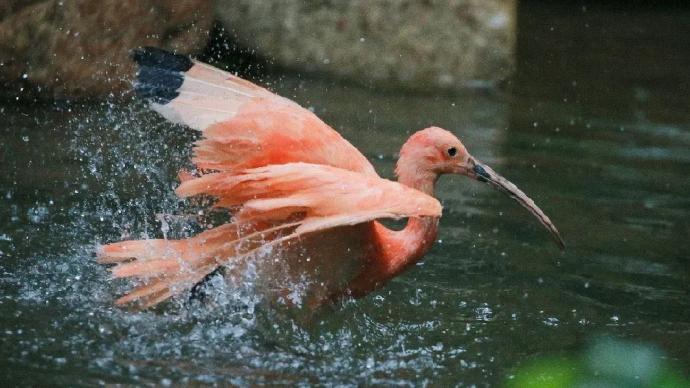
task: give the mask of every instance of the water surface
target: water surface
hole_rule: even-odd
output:
[[[114,297],[129,288],[127,282],[110,280],[106,270],[93,262],[94,244],[129,238],[158,237],[183,237],[197,231],[187,215],[199,209],[174,197],[177,170],[186,164],[194,132],[168,124],[137,102],[49,104],[2,103],[0,138],[0,371],[8,383],[52,384],[137,383],[229,383],[458,384],[494,384],[509,378],[520,365],[544,354],[571,354],[602,333],[660,347],[681,370],[690,371],[690,269],[688,265],[690,138],[690,111],[679,85],[687,84],[689,75],[677,72],[676,62],[653,68],[659,83],[647,71],[619,68],[627,77],[597,73],[590,60],[580,67],[536,61],[534,44],[522,43],[519,72],[506,94],[478,89],[453,96],[412,96],[389,92],[383,93],[331,81],[281,74],[273,75],[272,89],[303,104],[330,123],[369,157],[382,175],[391,178],[398,149],[412,131],[434,124],[454,131],[473,154],[522,187],[557,224],[569,248],[562,254],[534,219],[512,201],[475,182],[457,177],[443,177],[436,193],[445,207],[437,243],[423,261],[380,291],[358,301],[345,303],[310,319],[262,307],[250,289],[222,289],[215,308],[188,304],[182,297],[155,311],[133,312],[112,307]],[[583,36],[572,26],[568,36]],[[577,23],[594,21],[580,16]]]

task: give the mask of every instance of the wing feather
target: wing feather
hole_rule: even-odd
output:
[[[280,96],[237,76],[184,56],[153,48],[143,48],[135,51],[133,57],[140,67],[135,88],[140,95],[150,100],[152,108],[170,121],[188,126],[202,132],[204,138],[196,143],[194,162],[198,168],[225,171],[237,171],[274,164],[300,162],[328,165],[376,176],[374,168],[360,152],[339,134],[310,111],[290,100]]]
[[[231,172],[217,172],[184,182],[176,189],[179,196],[186,197],[204,194],[219,198],[218,205],[230,208],[241,206],[235,217],[240,222],[250,219],[279,220],[285,218],[285,211],[304,214],[295,233],[299,234],[371,221],[382,218],[402,218],[418,216],[440,217],[442,208],[438,200],[417,190],[392,181],[330,166],[302,163],[290,163],[245,170],[239,173]]]

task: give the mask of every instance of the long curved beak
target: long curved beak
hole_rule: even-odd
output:
[[[511,197],[538,219],[541,224],[548,230],[555,243],[559,246],[561,250],[565,250],[565,244],[556,227],[538,206],[534,202],[531,198],[530,198],[515,185],[503,177],[498,174],[491,168],[473,159],[470,160],[470,167],[467,171],[467,175],[481,182],[486,183]],[[475,166],[471,166],[472,162]]]

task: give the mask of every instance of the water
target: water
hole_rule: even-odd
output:
[[[512,201],[475,182],[457,177],[443,177],[437,192],[444,206],[438,243],[420,264],[367,298],[328,309],[311,318],[263,307],[248,285],[237,289],[220,289],[215,308],[187,304],[183,297],[155,311],[135,312],[112,307],[113,298],[129,288],[125,281],[110,281],[106,270],[93,262],[94,244],[129,238],[186,236],[197,232],[189,218],[203,207],[179,201],[173,194],[176,170],[185,165],[194,132],[167,124],[138,103],[126,102],[53,105],[3,103],[0,135],[0,371],[8,384],[182,383],[283,384],[496,384],[510,377],[518,367],[544,354],[572,354],[601,334],[658,346],[682,372],[690,372],[690,271],[688,266],[690,127],[687,92],[687,56],[668,56],[689,34],[674,36],[667,31],[686,24],[687,16],[645,10],[627,14],[591,9],[567,21],[555,16],[538,25],[533,20],[546,12],[526,6],[521,10],[522,33],[537,37],[533,40],[521,39],[519,71],[506,93],[477,90],[454,96],[409,96],[388,92],[384,94],[327,80],[278,75],[273,89],[310,107],[365,153],[383,176],[391,177],[397,150],[411,132],[432,124],[454,130],[473,154],[516,183],[538,203],[558,226],[569,248],[561,254],[535,220]],[[606,23],[631,23],[643,16],[662,22],[654,29],[641,29],[667,44],[632,43],[610,31]],[[564,48],[541,61],[536,54],[550,41],[553,25],[560,37],[596,39],[599,34],[608,38],[601,48]],[[620,58],[602,57],[604,51],[623,46],[630,52],[665,58],[666,62],[620,66]]]

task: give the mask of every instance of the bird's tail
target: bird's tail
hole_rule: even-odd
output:
[[[101,246],[98,251],[98,262],[104,264],[115,264],[111,271],[114,278],[134,278],[142,283],[115,302],[119,305],[138,303],[141,308],[151,307],[175,295],[189,290],[219,267],[227,264],[232,260],[239,265],[243,263],[242,259],[249,257],[261,247],[268,245],[286,231],[290,231],[290,224],[272,225],[259,221],[253,222],[227,224],[211,229],[191,238],[183,240],[166,240],[162,239],[125,241]]]

